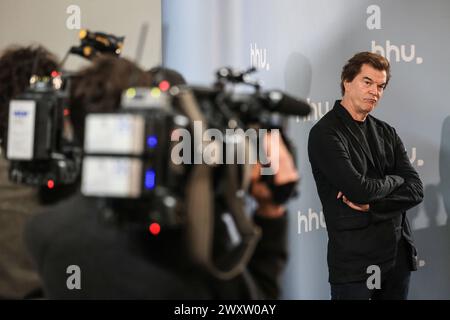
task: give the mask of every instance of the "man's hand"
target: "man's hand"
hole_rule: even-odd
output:
[[[264,144],[267,154],[268,159],[272,161],[274,157],[278,156],[279,169],[274,176],[274,181],[276,185],[280,185],[299,180],[299,175],[296,169],[293,158],[280,135],[278,135],[279,139],[274,143],[278,143],[278,148],[271,145],[272,141],[268,133],[264,138]],[[282,216],[285,211],[285,206],[274,203],[271,192],[267,185],[261,181],[261,164],[259,163],[252,168],[252,175],[251,194],[257,201],[259,206],[256,212],[262,216],[276,218]],[[271,150],[278,150],[278,154],[272,154]]]
[[[357,204],[352,202],[346,198],[346,197],[343,193],[339,191],[338,196],[337,194],[337,199],[339,199],[342,197],[343,202],[349,206],[351,208],[358,211],[365,212],[369,211],[370,207],[369,204]]]

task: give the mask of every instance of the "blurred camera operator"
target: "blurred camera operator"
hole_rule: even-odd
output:
[[[11,299],[22,298],[41,288],[38,276],[32,265],[32,262],[26,250],[22,235],[26,220],[41,207],[41,202],[36,189],[26,186],[10,182],[8,176],[8,163],[3,154],[5,144],[8,121],[8,109],[9,101],[25,91],[29,86],[30,76],[35,75],[40,77],[49,76],[52,71],[57,69],[57,58],[51,53],[41,46],[31,46],[27,47],[11,47],[5,50],[0,58],[0,138],[1,144],[0,155],[0,298]]]
[[[268,187],[261,181],[259,166],[253,168],[251,193],[259,205],[252,220],[262,229],[262,235],[245,272],[229,280],[219,280],[195,263],[188,253],[183,227],[164,230],[156,237],[150,234],[146,225],[137,228],[126,224],[117,224],[117,221],[105,219],[95,200],[79,194],[35,217],[28,226],[26,233],[27,242],[44,283],[44,290],[47,298],[131,298],[160,299],[222,299],[277,298],[280,292],[279,277],[285,265],[287,257],[286,238],[287,220],[285,207],[274,203]],[[71,93],[72,119],[77,140],[84,141],[84,121],[87,113],[114,113],[119,109],[121,93],[131,86],[150,86],[154,77],[162,72],[171,84],[184,84],[184,79],[176,71],[161,68],[144,72],[126,59],[107,57],[100,57],[89,67],[81,71]],[[281,139],[276,142],[279,146],[279,170],[274,179],[276,185],[298,181],[299,177],[291,155]],[[79,266],[81,273],[81,288],[69,290],[66,281],[70,275],[67,271],[70,265]],[[267,150],[270,158],[271,139],[266,139]],[[223,222],[217,218],[217,224]]]

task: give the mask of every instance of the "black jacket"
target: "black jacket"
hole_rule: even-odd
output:
[[[286,233],[287,221],[286,216],[278,219],[265,219],[255,215],[254,222],[262,228],[262,237],[248,266],[246,276],[240,276],[228,281],[221,281],[214,278],[191,261],[187,253],[183,234],[181,230],[164,230],[156,237],[152,236],[145,225],[118,224],[104,219],[94,200],[78,195],[57,205],[47,212],[36,215],[26,228],[26,241],[30,250],[44,284],[44,294],[49,298],[68,299],[72,298],[85,299],[225,299],[276,298],[279,294],[279,277],[286,263]],[[81,290],[67,288],[66,282],[70,275],[65,272],[70,265],[78,265],[81,271]]]
[[[362,131],[345,108],[337,101],[332,109],[311,129],[308,144],[309,158],[323,209],[329,238],[328,251],[329,282],[338,283],[364,280],[368,277],[367,266],[378,265],[383,273],[390,269],[395,262],[398,242],[402,235],[410,245],[412,271],[416,269],[415,262],[417,255],[413,242],[409,223],[405,214],[407,210],[421,202],[423,197],[423,186],[417,173],[411,165],[404,146],[394,128],[370,115],[366,119],[372,141],[367,141]],[[370,210],[366,213],[354,210],[336,198],[340,190],[351,202],[362,204],[370,204]]]

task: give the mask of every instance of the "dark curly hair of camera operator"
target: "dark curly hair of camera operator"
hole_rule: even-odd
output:
[[[29,85],[29,81],[32,75],[43,76],[49,76],[52,71],[56,70],[58,66],[57,57],[41,46],[31,46],[23,47],[13,46],[5,50],[0,58],[0,139],[3,140],[7,126],[7,106],[10,100],[25,90]]]
[[[184,78],[180,73],[175,70],[166,68],[161,66],[157,66],[152,68],[147,72],[152,76],[152,81],[157,82],[165,80],[169,82],[171,86],[176,86],[188,84]]]
[[[91,113],[105,113],[117,111],[119,107],[122,92],[129,87],[134,86],[150,86],[151,82],[151,76],[143,71],[135,64],[127,59],[108,56],[102,56],[95,59],[93,64],[77,73],[71,88],[70,103],[72,109],[71,118],[74,128],[76,138],[78,142],[82,142],[84,138],[84,123],[86,114]]]

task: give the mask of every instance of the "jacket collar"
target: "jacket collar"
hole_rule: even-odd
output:
[[[378,150],[380,146],[374,146],[374,148],[378,154],[373,155],[369,146],[369,143],[366,138],[361,129],[356,123],[348,111],[341,104],[341,100],[337,100],[333,108],[349,133],[353,136],[357,143],[357,144],[363,151],[374,168],[378,170],[382,170],[379,162],[381,153],[381,150]],[[373,136],[375,141],[380,141],[375,129],[375,124],[371,116],[369,114],[366,119],[368,126],[369,130]],[[378,166],[375,165],[374,156],[377,158]],[[378,143],[375,144],[378,145]]]

